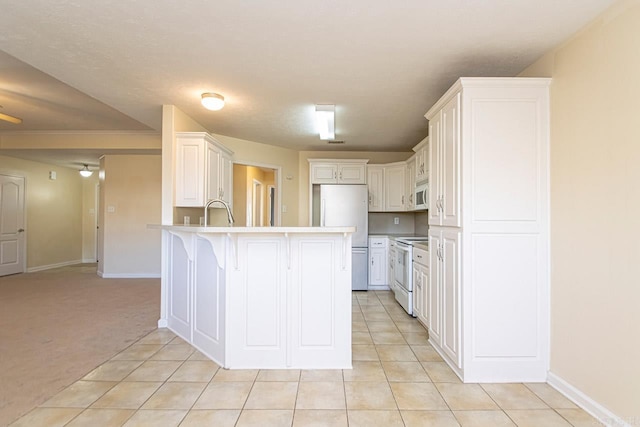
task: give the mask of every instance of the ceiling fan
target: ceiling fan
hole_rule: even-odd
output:
[[[21,124],[23,120],[20,118],[16,117],[0,112],[0,120],[1,120],[9,122],[16,124]],[[0,108],[4,108],[1,106],[0,104]]]

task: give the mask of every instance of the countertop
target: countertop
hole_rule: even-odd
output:
[[[356,229],[354,226],[348,227],[236,227],[230,226],[222,227],[214,226],[186,225],[167,225],[151,224],[146,227],[153,229],[159,229],[180,232],[205,233],[234,234],[269,234],[300,233],[311,234],[334,233],[354,233]]]

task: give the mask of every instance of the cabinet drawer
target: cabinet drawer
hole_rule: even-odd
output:
[[[386,248],[387,246],[388,239],[385,237],[373,237],[369,238],[369,247],[371,248],[378,247],[382,247]]]
[[[429,252],[420,248],[414,247],[413,250],[413,262],[419,264],[423,265],[427,267],[429,266]]]

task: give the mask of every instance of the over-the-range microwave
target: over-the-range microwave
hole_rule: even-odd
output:
[[[416,185],[414,197],[415,203],[415,210],[422,209],[427,210],[429,207],[429,195],[428,190],[429,186],[428,181],[421,183]]]

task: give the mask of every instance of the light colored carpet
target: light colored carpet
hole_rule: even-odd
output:
[[[95,264],[82,264],[39,272],[0,277],[0,425],[5,425],[46,400],[157,327],[160,304],[160,279],[103,279],[97,276]]]

